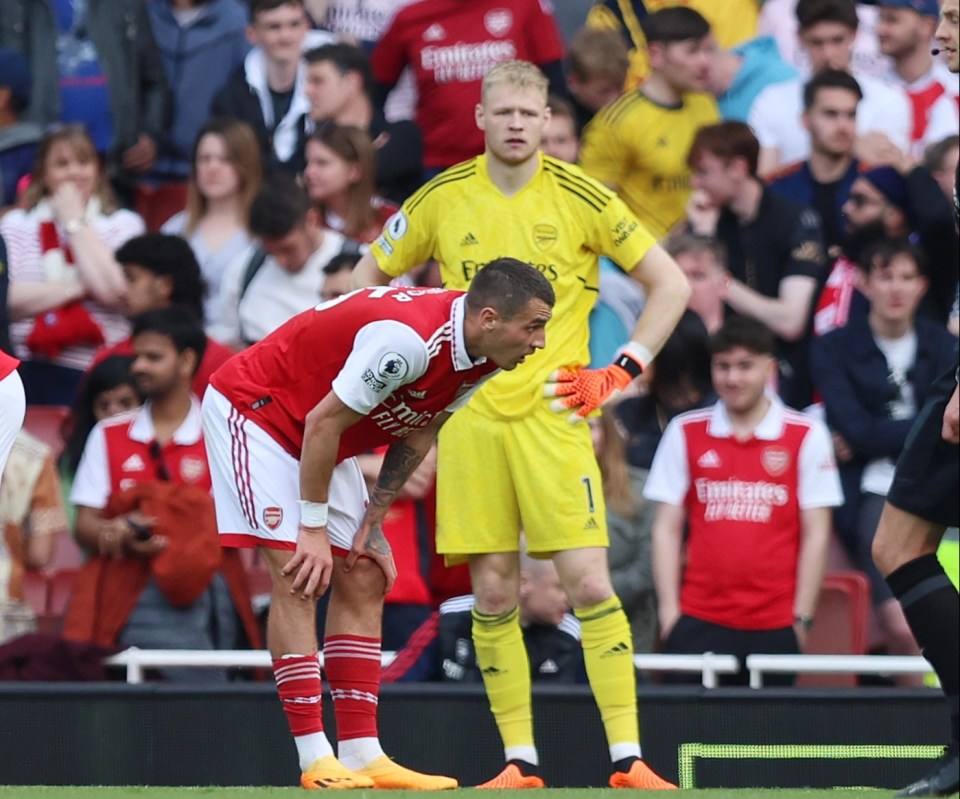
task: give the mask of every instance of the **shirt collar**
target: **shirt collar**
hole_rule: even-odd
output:
[[[766,394],[771,403],[770,407],[765,415],[753,432],[753,438],[760,440],[777,440],[781,435],[783,430],[785,407],[780,399],[768,390]],[[722,400],[714,404],[708,424],[708,434],[713,437],[720,438],[732,438],[732,426],[725,406]]]
[[[187,446],[195,444],[202,439],[202,425],[199,405],[195,398],[191,397],[191,405],[187,415],[173,435],[172,440],[176,445]],[[129,437],[133,440],[141,443],[148,444],[155,440],[155,431],[152,420],[151,411],[151,403],[148,399],[137,413],[129,429]]]
[[[464,330],[466,295],[462,295],[453,300],[451,307],[451,313],[450,317],[453,330],[451,353],[453,364],[455,371],[465,371],[486,362],[486,357],[481,357],[474,361],[470,357],[466,347]]]

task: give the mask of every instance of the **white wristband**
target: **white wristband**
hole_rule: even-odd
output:
[[[315,528],[326,527],[328,520],[328,503],[321,503],[303,500],[300,500],[300,525],[309,528]]]
[[[650,350],[640,343],[633,341],[629,341],[626,345],[622,347],[618,354],[626,354],[640,363],[643,369],[646,369],[654,359],[654,357]]]

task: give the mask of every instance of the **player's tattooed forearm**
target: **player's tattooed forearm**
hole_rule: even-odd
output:
[[[380,507],[387,507],[392,503],[407,480],[422,460],[426,453],[411,446],[404,441],[399,441],[390,446],[385,456],[376,484],[369,495],[371,504]]]
[[[384,555],[389,555],[392,551],[390,546],[383,532],[382,528],[379,524],[371,525],[365,545],[365,550],[369,553]]]

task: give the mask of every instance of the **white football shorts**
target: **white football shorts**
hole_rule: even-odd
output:
[[[244,548],[262,546],[275,549],[294,550],[296,544],[300,514],[299,463],[260,427],[243,416],[218,390],[211,386],[205,392],[202,407],[204,436],[212,481],[218,528],[223,546]],[[329,488],[328,532],[331,546],[342,555],[348,552],[362,521],[368,499],[367,489],[356,458],[348,458],[334,468]]]

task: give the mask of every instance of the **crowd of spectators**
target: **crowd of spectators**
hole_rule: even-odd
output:
[[[613,188],[680,266],[692,287],[688,310],[657,360],[619,404],[592,420],[611,534],[610,568],[639,652],[728,651],[729,633],[793,629],[795,637],[740,636],[737,644],[785,652],[802,646],[823,570],[846,562],[870,576],[878,652],[918,653],[899,606],[870,560],[870,546],[896,458],[931,380],[958,358],[958,241],[951,208],[959,148],[958,79],[930,51],[939,6],[935,0],[784,0],[595,2],[575,32],[561,27],[539,0],[399,0],[369,4],[340,0],[5,0],[0,17],[0,256],[0,346],[18,358],[29,406],[69,407],[59,449],[21,433],[0,484],[0,641],[35,626],[24,577],[50,563],[57,539],[73,537],[81,555],[65,635],[99,644],[205,648],[261,645],[250,598],[258,563],[209,549],[214,524],[196,402],[217,366],[300,312],[350,291],[350,271],[402,203],[427,180],[484,149],[475,118],[482,77],[497,63],[519,58],[537,64],[549,80],[551,117],[540,148]],[[384,648],[405,650],[386,679],[479,680],[468,631],[472,599],[464,567],[445,570],[433,550],[436,458],[425,460],[384,525],[402,573],[386,611]],[[697,508],[700,472],[721,481],[743,430],[762,450],[767,477],[729,472],[730,480],[794,479],[793,522],[783,524],[777,550],[752,551],[742,535],[727,553],[731,574],[715,574],[706,530],[741,511]],[[547,565],[526,557],[520,609],[536,678],[582,682],[578,629]],[[602,364],[629,338],[645,297],[606,257],[599,264],[590,357]],[[768,597],[730,587],[782,557],[797,581],[793,624]],[[750,363],[760,394],[741,406],[731,353]],[[427,261],[400,281],[437,286],[436,265]],[[832,458],[839,466],[840,493],[813,473]],[[202,552],[192,573],[172,565],[185,546]],[[717,436],[690,461],[700,424]],[[198,520],[193,543],[175,529],[185,515]],[[374,479],[383,454],[369,453],[363,473]],[[201,672],[169,672],[167,679],[199,679]],[[722,608],[707,598],[717,592],[731,595]]]

